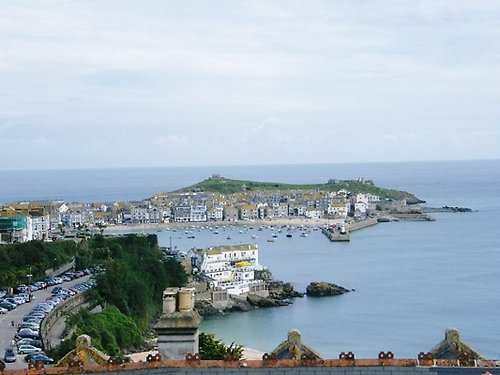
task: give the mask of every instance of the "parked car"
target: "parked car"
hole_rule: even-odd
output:
[[[26,361],[29,362],[41,362],[45,364],[52,364],[54,361],[54,359],[44,354],[40,353],[31,353],[33,354],[28,354],[25,358]]]
[[[12,310],[17,307],[17,305],[9,302],[5,300],[2,300],[0,303],[0,307],[4,308],[8,310]]]
[[[24,345],[20,345],[18,348],[18,352],[21,354],[27,354],[37,352],[41,352],[42,350],[41,348],[33,346],[34,345],[25,344]]]
[[[18,324],[18,328],[29,328],[33,330],[39,330],[41,325],[33,322],[29,322],[23,321],[23,322]]]
[[[18,340],[17,345],[18,347],[22,345],[31,345],[37,347],[42,347],[42,341],[37,339],[25,338]]]
[[[36,331],[29,328],[21,328],[15,336],[17,338],[25,338],[40,339],[39,331]]]
[[[16,356],[12,348],[6,348],[5,351],[4,357],[4,361],[9,363],[17,361],[16,360]]]
[[[0,314],[4,314],[8,312],[8,309],[1,307],[0,308]]]

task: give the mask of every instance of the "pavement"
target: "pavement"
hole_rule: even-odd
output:
[[[39,302],[45,301],[51,294],[52,287],[48,287],[47,289],[35,291],[33,294],[34,298],[31,302],[23,304],[5,314],[0,314],[0,359],[3,359],[5,349],[10,346],[17,331],[17,327],[12,327],[10,322],[14,321],[16,326],[18,322],[22,322],[23,317]],[[6,369],[27,369],[27,364],[24,360],[24,355],[17,354],[17,360],[13,363],[6,363]],[[75,284],[83,282],[89,278],[89,275],[58,285],[67,288],[72,288]],[[60,335],[64,327],[64,321],[57,325],[52,333],[53,336]]]

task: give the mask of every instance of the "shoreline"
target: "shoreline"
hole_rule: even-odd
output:
[[[164,230],[193,227],[238,226],[269,226],[320,227],[327,225],[340,224],[344,222],[344,219],[310,219],[302,217],[288,217],[286,218],[270,219],[264,220],[242,221],[217,221],[195,222],[180,222],[158,223],[123,225],[115,225],[109,226],[104,229],[104,234],[109,234],[116,232],[136,231],[153,229],[154,230]]]

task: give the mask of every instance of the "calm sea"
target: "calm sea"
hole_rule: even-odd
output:
[[[451,326],[459,329],[464,339],[488,358],[500,358],[500,238],[497,215],[500,209],[500,161],[482,161],[303,165],[100,170],[36,171],[0,171],[0,202],[42,199],[63,199],[69,201],[104,201],[141,199],[157,192],[173,190],[194,183],[215,173],[229,178],[284,182],[324,182],[331,178],[371,178],[379,186],[411,191],[434,207],[445,205],[469,207],[478,211],[473,213],[435,214],[436,222],[409,222],[385,223],[353,233],[350,243],[331,243],[316,230],[304,239],[297,234],[290,239],[281,235],[275,242],[267,242],[271,237],[271,229],[245,228],[240,235],[241,228],[225,227],[216,234],[208,230],[194,230],[195,239],[188,239],[182,230],[156,232],[162,245],[171,242],[180,249],[255,241],[260,245],[260,262],[270,268],[276,278],[293,282],[297,289],[303,291],[309,282],[320,280],[331,281],[357,291],[338,297],[318,299],[310,298],[296,299],[292,306],[229,314],[223,317],[204,320],[202,330],[216,334],[228,343],[235,342],[266,351],[272,350],[283,340],[290,329],[299,329],[305,342],[327,357],[335,358],[342,351],[352,351],[359,357],[375,357],[379,351],[392,351],[399,357],[415,357],[421,351],[428,351],[443,338],[445,329]],[[258,239],[252,239],[251,234],[258,234]]]

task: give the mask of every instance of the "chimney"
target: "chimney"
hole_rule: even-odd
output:
[[[190,288],[184,287],[179,289],[178,296],[178,311],[181,312],[189,312],[193,310],[194,309],[195,293],[195,288]]]
[[[178,288],[168,288],[164,290],[163,295],[163,314],[170,314],[176,311],[177,310],[176,295],[177,297]]]

